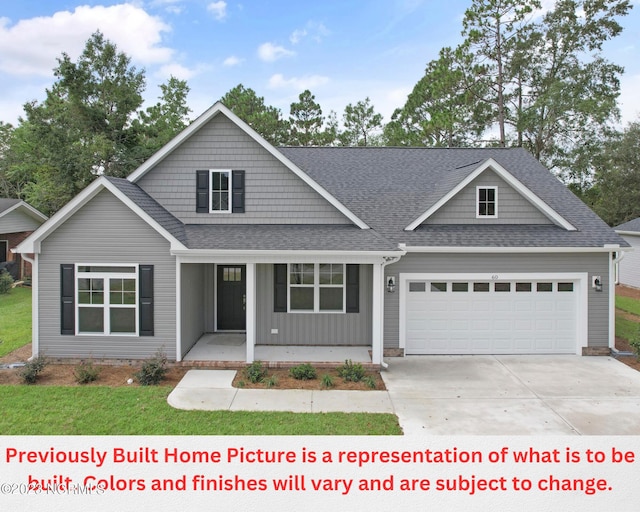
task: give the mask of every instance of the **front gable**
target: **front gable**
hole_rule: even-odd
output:
[[[430,208],[406,227],[405,231],[412,231],[421,225],[464,224],[517,224],[536,225],[553,224],[572,232],[577,229],[517,179],[496,161],[490,158],[481,164],[447,193],[433,204]]]
[[[333,196],[222,105],[217,104],[130,176],[128,180],[133,181],[184,224],[354,224],[363,229],[368,227]],[[224,201],[215,203],[213,196]]]
[[[46,220],[46,216],[39,212],[23,201],[19,201],[14,205],[0,212],[0,233],[13,233],[34,231]]]

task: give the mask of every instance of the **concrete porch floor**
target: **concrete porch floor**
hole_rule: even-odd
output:
[[[340,363],[346,360],[366,364],[372,363],[368,346],[314,346],[292,345],[256,345],[254,351],[254,359],[262,361],[268,366],[289,365],[293,363],[307,362],[318,363]],[[246,360],[246,335],[242,333],[208,333],[201,337],[183,359],[185,364],[196,363],[200,366],[206,366],[208,362],[213,366],[233,366],[233,364],[244,364]]]

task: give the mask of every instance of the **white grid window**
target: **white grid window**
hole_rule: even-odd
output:
[[[334,263],[315,264],[311,263],[289,264],[289,312],[344,312],[345,298],[345,265]]]

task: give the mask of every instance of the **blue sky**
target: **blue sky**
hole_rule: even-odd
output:
[[[56,60],[64,51],[75,61],[92,33],[99,29],[132,59],[133,65],[146,70],[147,86],[144,98],[153,103],[160,93],[159,87],[171,74],[187,81],[191,89],[189,100],[193,119],[238,83],[256,91],[268,105],[277,106],[287,118],[290,105],[304,89],[310,89],[326,115],[333,109],[341,119],[345,105],[369,98],[386,123],[395,108],[403,106],[407,95],[422,75],[427,62],[436,57],[440,47],[460,43],[461,19],[471,0],[373,0],[369,1],[341,0],[308,1],[265,0],[0,0],[0,121],[16,123],[25,102],[44,99],[45,91],[54,81],[52,70],[56,65]],[[625,28],[623,35],[605,45],[605,56],[626,68],[622,83],[621,106],[625,123],[636,119],[640,113],[640,0],[632,0],[636,7],[621,21]],[[554,0],[545,0],[548,7]]]

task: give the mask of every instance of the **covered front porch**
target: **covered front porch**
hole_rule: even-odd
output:
[[[313,363],[319,366],[334,366],[348,360],[365,365],[373,364],[369,347],[360,346],[262,345],[255,345],[254,350],[254,359],[264,362],[269,367],[287,367],[306,362]],[[184,365],[215,367],[236,367],[246,364],[247,348],[246,333],[209,333],[203,335],[183,358]]]
[[[336,364],[348,360],[376,366],[382,364],[384,269],[389,259],[379,254],[303,254],[297,251],[293,254],[233,254],[215,255],[193,254],[177,255],[177,311],[176,348],[177,362],[207,366],[227,366],[250,363],[257,360],[273,366],[304,362]],[[301,290],[292,283],[302,267],[316,273],[309,283],[309,307],[303,311],[293,308],[293,293]],[[323,310],[323,297],[330,298],[330,311]],[[324,295],[324,284],[330,277],[332,290]]]

